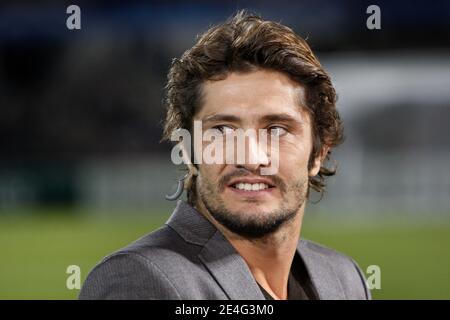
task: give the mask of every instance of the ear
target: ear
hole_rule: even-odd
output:
[[[194,175],[198,175],[198,171],[196,167],[192,162],[191,157],[191,151],[186,149],[186,146],[183,142],[180,146],[182,154],[183,163],[188,167],[190,172]]]
[[[319,172],[322,165],[325,160],[327,155],[330,148],[326,145],[324,145],[318,155],[314,160],[312,168],[309,171],[309,176],[313,176],[312,177],[316,176]]]

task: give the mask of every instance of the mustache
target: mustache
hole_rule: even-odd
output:
[[[278,188],[283,192],[286,190],[286,186],[283,180],[279,177],[275,175],[269,175],[271,176],[266,175],[262,176],[263,175],[256,174],[249,170],[244,168],[241,168],[231,173],[225,175],[220,178],[218,183],[219,189],[220,190],[224,190],[224,189],[229,183],[232,179],[237,178],[250,176],[264,178],[270,180],[272,184]]]

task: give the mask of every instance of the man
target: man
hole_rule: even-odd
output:
[[[257,145],[258,139],[249,138],[244,149],[234,148],[238,152],[246,152],[245,161],[206,163],[194,161],[198,154],[191,155],[189,144],[183,144],[182,153],[188,168],[186,181],[180,179],[180,186],[187,190],[187,202],[179,200],[174,212],[164,226],[106,258],[91,271],[79,295],[83,299],[371,299],[360,269],[353,260],[332,250],[300,238],[300,230],[310,187],[319,192],[324,192],[324,178],[336,172],[324,166],[332,149],[341,143],[343,127],[335,107],[336,95],[330,79],[305,41],[288,28],[280,24],[263,20],[259,17],[240,12],[226,22],[207,31],[193,47],[173,62],[168,78],[167,93],[167,115],[165,125],[165,138],[169,139],[177,129],[184,128],[195,135],[193,123],[199,120],[203,130],[215,132],[216,137],[227,136],[239,130],[263,130],[271,141],[277,141],[264,150]],[[277,162],[276,173],[269,175],[261,174],[262,170]],[[212,142],[202,141],[200,149],[204,151]]]

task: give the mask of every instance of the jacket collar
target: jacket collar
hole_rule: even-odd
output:
[[[309,241],[301,238],[297,247],[297,251],[304,263],[312,284],[320,300],[342,300],[346,299],[345,293],[340,281],[331,264],[330,258],[322,253],[317,251]]]
[[[260,289],[245,261],[217,228],[197,210],[180,199],[173,213],[166,223],[178,233],[186,242],[204,247],[198,253],[199,258],[231,300],[264,300],[265,298]],[[304,262],[312,284],[320,299],[345,299],[344,292],[339,280],[326,256],[315,250],[308,241],[301,239],[296,250]]]

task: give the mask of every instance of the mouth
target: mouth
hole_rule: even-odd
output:
[[[273,191],[276,187],[269,180],[265,179],[253,178],[255,179],[247,178],[239,178],[230,182],[227,187],[233,191],[239,194],[244,195],[256,195]]]

